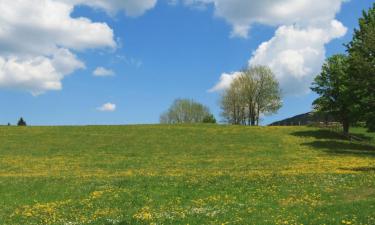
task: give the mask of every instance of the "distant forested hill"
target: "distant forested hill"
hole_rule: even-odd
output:
[[[275,123],[270,124],[270,126],[293,126],[304,125],[308,125],[312,123],[323,122],[334,122],[333,118],[328,116],[318,115],[311,112],[306,113],[302,114],[299,115],[279,121],[273,122]]]

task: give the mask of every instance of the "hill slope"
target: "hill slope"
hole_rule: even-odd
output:
[[[161,126],[149,126],[75,127],[0,127],[0,224],[209,224],[308,224],[375,223],[375,148],[364,144],[350,143],[331,133],[312,128],[298,127],[263,127],[255,128],[228,126]]]
[[[325,117],[321,115],[314,114],[311,112],[307,112],[309,113],[306,113],[298,115],[279,121],[274,122],[269,126],[293,126],[300,125],[298,126],[304,125],[308,125],[312,123],[321,122],[334,122],[334,119],[331,117]]]

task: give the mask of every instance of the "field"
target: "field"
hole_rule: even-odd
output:
[[[329,131],[305,127],[262,127],[254,128],[230,126],[194,125],[179,126],[145,125],[140,126],[36,127],[0,127],[0,224],[230,224],[375,224],[375,146],[375,135],[368,134],[361,129],[354,129],[367,141],[363,143],[352,143]]]

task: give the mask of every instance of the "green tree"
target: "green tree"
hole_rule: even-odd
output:
[[[20,126],[27,126],[27,125],[24,119],[21,117],[18,122],[17,125]]]
[[[265,66],[256,66],[243,69],[240,75],[235,78],[228,89],[224,91],[221,101],[222,116],[228,123],[242,125],[259,125],[260,118],[262,114],[271,114],[277,112],[280,108],[282,104],[281,97],[281,92],[279,86],[279,84],[271,70]]]
[[[217,124],[215,123],[217,122],[213,114],[208,114],[210,115],[207,115],[204,117],[202,122],[205,123]]]
[[[160,123],[166,124],[170,124],[193,123],[202,123],[207,116],[211,115],[210,111],[209,111],[208,107],[205,106],[193,100],[185,99],[176,99],[168,110],[167,112],[163,113],[160,117]]]
[[[349,70],[348,57],[342,54],[337,54],[327,59],[323,66],[320,74],[316,77],[311,89],[319,95],[320,97],[313,102],[314,108],[318,112],[333,116],[336,120],[342,123],[344,135],[349,133],[350,124],[357,121],[356,110],[358,108],[353,97],[351,86],[351,82]]]
[[[352,76],[352,81],[351,86],[353,86],[353,91],[352,95],[357,97],[357,100],[361,107],[361,111],[364,115],[367,125],[371,131],[375,131],[375,2],[368,12],[364,11],[362,18],[359,19],[359,28],[355,29],[353,39],[347,46],[349,56],[350,72]]]
[[[254,98],[255,106],[255,116],[254,121],[255,119],[257,125],[259,125],[260,115],[261,113],[267,115],[272,114],[276,112],[280,109],[282,105],[281,96],[281,91],[279,87],[279,84],[270,68],[265,66],[254,66],[250,71],[253,75],[254,79],[256,83],[255,88],[255,94]]]

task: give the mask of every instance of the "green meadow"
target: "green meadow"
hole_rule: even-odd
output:
[[[362,128],[352,130],[363,138],[364,142],[351,142],[330,131],[307,127],[253,127],[202,125],[143,125],[139,126],[38,127],[0,127],[0,224],[171,224],[359,224],[375,224],[375,135],[366,133]]]

